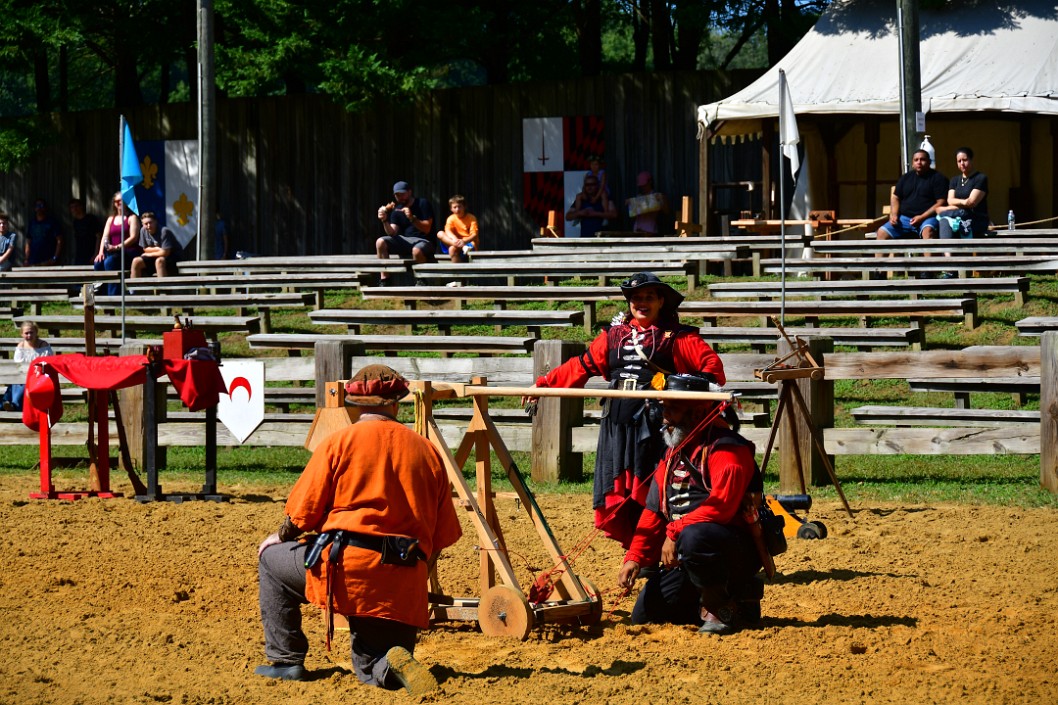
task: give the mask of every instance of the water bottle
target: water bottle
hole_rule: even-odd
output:
[[[1012,231],[1015,230],[1015,215],[1012,209],[1008,211],[1007,220],[1007,229]]]
[[[935,150],[929,139],[929,134],[925,135],[923,140],[919,147],[919,149],[926,152],[930,156],[931,165],[935,165],[936,161]]]

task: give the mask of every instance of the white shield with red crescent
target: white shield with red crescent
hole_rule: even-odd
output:
[[[220,395],[217,411],[217,417],[229,430],[239,443],[243,443],[263,421],[265,408],[264,397],[264,362],[249,360],[224,360],[220,367],[227,392]]]

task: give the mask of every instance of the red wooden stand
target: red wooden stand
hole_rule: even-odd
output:
[[[98,432],[98,439],[96,447],[103,450],[97,453],[95,482],[97,486],[85,491],[57,491],[52,481],[52,471],[55,464],[51,452],[51,427],[50,420],[40,423],[39,435],[40,455],[40,492],[29,493],[32,499],[56,499],[73,500],[89,497],[111,498],[122,497],[121,493],[112,492],[109,487],[110,467],[108,425],[108,395],[104,393],[94,394],[95,406],[93,411]]]

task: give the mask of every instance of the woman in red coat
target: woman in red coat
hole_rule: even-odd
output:
[[[723,365],[719,357],[701,337],[697,328],[680,324],[677,310],[684,297],[652,273],[642,271],[621,283],[621,290],[629,305],[628,310],[618,315],[592,342],[585,353],[570,359],[536,381],[536,387],[583,387],[591,376],[601,376],[610,382],[610,389],[648,389],[655,374],[698,372],[709,375],[720,386],[726,382]],[[656,403],[635,399],[605,399],[598,441],[594,477],[593,504],[596,525],[609,537],[628,547],[644,504],[650,478],[665,450],[660,438],[660,408]]]

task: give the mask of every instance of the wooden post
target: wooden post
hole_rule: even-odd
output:
[[[702,233],[702,226],[695,223],[693,217],[693,198],[689,196],[682,196],[682,202],[680,219],[675,222],[674,226],[676,233],[679,237],[686,237]]]
[[[326,383],[349,379],[354,372],[351,368],[351,358],[355,356],[363,356],[365,352],[362,343],[347,341],[318,341],[314,344],[315,364],[315,378],[316,408],[326,408]]]
[[[784,418],[779,434],[780,458],[780,493],[800,493],[801,482],[798,476],[798,461],[794,453],[799,453],[806,476],[805,483],[813,486],[830,483],[823,460],[814,447],[811,435],[812,428],[822,437],[824,428],[834,427],[833,382],[826,379],[818,381],[806,378],[793,381],[782,382],[779,384],[797,384],[811,417],[806,420],[795,406],[788,405],[783,414]],[[833,351],[833,339],[821,337],[808,338],[809,352],[816,361],[825,368],[824,355]],[[782,357],[793,351],[785,340],[779,340],[778,355]],[[789,423],[796,423],[797,446],[795,449]],[[827,456],[832,465],[834,456]]]
[[[145,455],[149,449],[149,444],[156,443],[157,437],[149,438],[144,423],[144,386],[137,385],[118,390],[117,393],[122,412],[122,418],[131,459],[137,471],[145,468]],[[165,423],[167,413],[165,384],[159,383],[148,375],[145,384],[155,384],[154,405],[156,423]],[[146,347],[142,342],[128,341],[119,348],[119,356],[145,355]],[[154,451],[154,459],[157,467],[164,468],[167,464],[167,447],[157,447]]]
[[[1040,430],[1041,486],[1053,494],[1058,494],[1058,331],[1047,331],[1041,335],[1041,362],[1040,375],[1041,389],[1040,394],[1041,426]]]
[[[532,422],[532,447],[531,458],[532,476],[534,480],[553,482],[557,480],[578,481],[582,475],[582,454],[572,452],[572,428],[583,425],[583,399],[540,398],[538,410]],[[584,344],[572,341],[556,340],[542,340],[535,343],[533,354],[534,380],[562,364],[566,360],[585,351]]]

